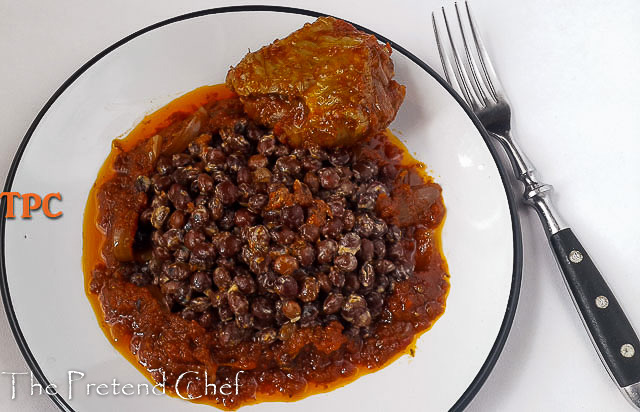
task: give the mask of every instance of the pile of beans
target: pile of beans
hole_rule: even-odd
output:
[[[272,133],[256,126],[248,119],[240,119],[231,127],[222,129],[214,135],[205,134],[193,141],[184,153],[160,157],[153,175],[137,177],[136,190],[148,193],[150,206],[141,214],[135,246],[145,261],[130,275],[130,282],[140,286],[156,285],[168,308],[188,320],[195,320],[207,330],[217,331],[223,345],[250,339],[265,344],[290,338],[297,328],[321,325],[337,320],[343,324],[347,332],[369,336],[378,322],[391,322],[391,314],[386,308],[386,301],[397,283],[413,276],[415,242],[410,228],[402,229],[378,217],[375,206],[379,195],[390,195],[398,169],[345,149],[293,149],[279,142]]]

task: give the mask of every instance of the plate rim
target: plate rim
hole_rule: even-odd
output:
[[[493,369],[503,349],[512,326],[519,298],[522,276],[523,257],[522,236],[517,204],[510,182],[509,175],[492,140],[476,116],[452,87],[433,69],[414,54],[386,37],[355,23],[345,20],[360,30],[376,36],[379,41],[390,44],[392,48],[404,55],[434,78],[457,102],[471,120],[483,139],[497,167],[507,199],[511,219],[513,239],[513,257],[512,280],[504,317],[494,343],[478,373],[457,401],[451,406],[450,411],[463,411],[479,391]],[[27,145],[40,122],[49,109],[68,87],[72,84],[87,70],[105,56],[124,44],[150,31],[173,23],[207,15],[240,12],[262,11],[295,14],[313,17],[336,16],[301,8],[265,5],[242,5],[221,7],[199,10],[172,17],[142,28],[114,43],[97,54],[78,69],[53,93],[31,123],[14,156],[4,186],[4,192],[10,192],[19,165]],[[15,340],[27,364],[40,384],[46,387],[50,382],[41,370],[22,333],[11,300],[5,263],[6,197],[3,197],[0,206],[0,293],[7,318]],[[57,393],[48,397],[63,411],[76,412],[62,396]]]

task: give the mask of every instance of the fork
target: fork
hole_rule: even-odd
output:
[[[514,138],[511,128],[512,110],[481,39],[467,1],[463,11],[454,3],[455,15],[459,32],[458,40],[454,40],[445,9],[441,8],[442,18],[436,19],[436,12],[432,12],[432,20],[437,46],[446,80],[472,110],[489,135],[501,143],[508,156],[517,179],[524,184],[523,200],[535,209],[542,223],[570,294],[597,351],[610,376],[633,406],[640,409],[640,342],[625,314],[606,282],[572,231],[559,216],[551,201],[552,186],[541,182],[531,162],[525,155]],[[444,21],[444,31],[440,30],[437,20]],[[464,53],[464,60],[461,56],[462,49]]]

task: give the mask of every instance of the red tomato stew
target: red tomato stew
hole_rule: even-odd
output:
[[[117,140],[92,189],[85,213],[83,258],[86,292],[109,340],[151,380],[164,383],[168,392],[227,409],[267,400],[293,400],[341,386],[362,374],[374,371],[401,355],[410,352],[417,337],[443,315],[449,284],[446,263],[441,251],[440,233],[445,213],[441,189],[388,130],[349,148],[292,148],[278,140],[270,130],[248,119],[238,98],[222,85],[199,88],[145,118],[125,139]],[[238,378],[239,386],[222,393],[204,385],[233,385]]]

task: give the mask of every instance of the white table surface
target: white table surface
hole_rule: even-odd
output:
[[[547,181],[555,184],[557,205],[582,241],[616,293],[636,329],[640,332],[640,221],[637,214],[640,194],[640,82],[637,77],[640,66],[640,2],[636,0],[536,0],[473,0],[473,10],[516,112],[516,128],[521,144]],[[524,269],[521,295],[513,329],[495,369],[468,409],[472,411],[619,411],[632,410],[606,374],[575,311],[533,211],[520,208],[523,229]],[[113,42],[149,24],[193,10],[232,4],[228,1],[120,0],[100,1],[70,0],[51,2],[32,0],[0,0],[0,178],[4,181],[13,155],[33,118],[53,92],[82,64]],[[341,0],[301,1],[266,2],[318,10],[359,23],[396,41],[434,67],[439,67],[430,21],[430,12],[441,5],[442,0],[357,2]],[[55,411],[55,406],[44,396],[28,396],[28,383],[19,389],[18,399],[11,401],[10,377],[0,375],[0,410]],[[16,345],[4,314],[0,314],[0,371],[24,372],[28,369]],[[425,397],[438,396],[425,389]],[[234,4],[251,4],[257,1],[241,1]]]

